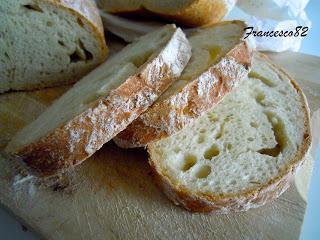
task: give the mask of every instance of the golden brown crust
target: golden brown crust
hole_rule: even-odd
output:
[[[243,211],[261,206],[270,201],[278,197],[289,187],[291,182],[294,178],[295,173],[302,165],[305,159],[304,157],[310,147],[311,141],[310,119],[309,110],[306,99],[302,91],[296,82],[283,70],[279,69],[280,72],[288,77],[291,81],[292,85],[297,91],[300,97],[301,102],[304,114],[304,140],[302,145],[298,149],[295,155],[289,165],[285,165],[277,176],[266,183],[256,188],[247,190],[246,191],[234,194],[219,194],[219,195],[191,192],[182,186],[174,185],[168,176],[162,174],[154,160],[150,157],[149,161],[157,183],[158,185],[164,192],[176,205],[180,205],[190,211],[197,212],[202,212],[225,213]],[[269,62],[272,67],[277,69],[277,67],[270,63],[270,60],[265,55],[259,54],[259,56]],[[149,156],[152,156],[154,150],[148,147]]]
[[[143,16],[154,15],[162,17],[166,19],[175,21],[183,25],[194,27],[199,26],[209,25],[218,22],[225,16],[228,11],[228,6],[227,1],[223,0],[197,0],[177,11],[167,12],[163,12],[153,9],[149,9],[143,6],[137,9],[130,9],[126,6],[119,6],[119,8],[110,10],[104,8],[103,0],[99,0],[99,5],[107,11],[113,13],[123,15],[139,16]]]
[[[124,148],[142,147],[149,143],[171,135],[186,126],[190,124],[196,119],[218,103],[237,85],[239,81],[247,76],[252,57],[252,52],[245,41],[240,41],[220,62],[212,66],[205,72],[185,86],[181,91],[169,97],[165,100],[161,102],[157,102],[149,108],[149,109],[114,138],[117,145]]]
[[[89,157],[105,143],[124,128],[150,106],[160,95],[181,73],[188,61],[191,55],[191,48],[186,38],[181,29],[177,29],[171,39],[158,55],[140,69],[138,73],[128,78],[124,83],[114,90],[106,97],[102,97],[92,103],[89,108],[68,122],[64,124],[50,133],[27,146],[16,149],[9,144],[6,151],[14,154],[28,166],[36,175],[43,176],[53,175],[61,170],[80,163]],[[167,58],[170,53],[171,57]]]
[[[66,9],[72,14],[78,17],[79,21],[81,21],[81,24],[90,26],[94,35],[99,42],[101,53],[100,62],[103,62],[106,58],[108,53],[108,49],[105,41],[103,24],[94,0],[41,0],[47,2]]]

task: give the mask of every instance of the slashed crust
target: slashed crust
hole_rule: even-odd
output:
[[[234,194],[207,194],[189,191],[185,187],[173,182],[169,176],[163,174],[157,163],[158,159],[152,159],[153,153],[156,150],[149,146],[148,145],[149,160],[157,185],[162,189],[169,199],[177,205],[179,205],[192,212],[210,212],[220,214],[243,211],[261,206],[278,197],[290,186],[298,169],[303,165],[307,151],[308,151],[311,143],[310,114],[306,99],[302,91],[295,81],[283,70],[279,69],[278,71],[282,74],[287,76],[291,81],[293,89],[295,88],[300,97],[300,101],[302,106],[304,118],[304,127],[303,144],[298,149],[290,164],[285,165],[280,171],[279,175],[270,180],[266,183],[256,188],[249,189],[245,191]],[[259,56],[269,62],[272,67],[277,69],[264,54],[259,54]]]
[[[218,63],[210,67],[207,71],[203,73],[197,78],[188,83],[181,91],[174,94],[160,103],[157,102],[149,108],[149,109],[114,138],[115,143],[122,148],[127,148],[142,147],[149,143],[171,135],[188,125],[222,100],[224,96],[230,92],[240,81],[246,77],[249,71],[249,67],[251,66],[252,52],[245,41],[239,41],[239,43]]]
[[[6,152],[16,155],[18,159],[22,160],[29,169],[35,174],[39,176],[45,176],[52,175],[62,170],[80,163],[89,157],[103,145],[129,124],[150,106],[171,84],[181,73],[191,56],[191,48],[187,39],[181,29],[177,29],[167,44],[156,57],[146,63],[140,68],[138,73],[128,78],[124,83],[114,90],[106,97],[102,97],[92,103],[88,109],[71,120],[30,145],[21,147],[17,149],[13,146],[8,145]]]
[[[230,1],[224,0],[196,0],[192,2],[188,5],[183,8],[176,11],[170,11],[170,7],[168,5],[168,11],[165,13],[156,9],[150,9],[144,6],[140,6],[140,8],[136,9],[131,9],[126,6],[120,6],[116,9],[107,10],[103,2],[107,0],[99,0],[98,4],[101,8],[106,10],[108,12],[122,15],[137,16],[148,16],[153,15],[162,17],[165,19],[171,20],[179,23],[183,25],[194,27],[208,25],[218,22],[226,15],[230,7]]]

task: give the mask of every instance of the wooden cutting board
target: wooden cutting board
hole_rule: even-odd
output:
[[[225,215],[193,214],[171,203],[154,184],[147,161],[147,154],[142,150],[125,150],[118,148],[110,142],[83,164],[59,179],[50,179],[41,183],[31,176],[24,175],[14,162],[3,156],[0,159],[0,202],[25,224],[35,231],[40,237],[50,239],[191,239],[298,239],[306,207],[306,203],[299,194],[295,184],[278,199],[260,208],[241,213],[237,213]],[[13,134],[24,125],[31,121],[51,103],[54,99],[62,94],[68,87],[61,87],[39,91],[23,93],[17,92],[0,95],[0,148],[4,147]],[[319,74],[320,64],[320,58],[293,53],[287,53],[279,55],[270,55],[277,63],[286,65],[288,72],[297,78],[310,101],[310,105],[313,112],[320,104],[320,85],[316,83]]]

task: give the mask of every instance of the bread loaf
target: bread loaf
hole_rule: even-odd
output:
[[[91,70],[104,61],[107,55],[107,47],[105,42],[103,28],[94,0],[81,0],[77,1],[69,0],[0,0],[0,14],[1,18],[0,25],[0,93],[10,90],[28,90],[71,83],[76,81]]]

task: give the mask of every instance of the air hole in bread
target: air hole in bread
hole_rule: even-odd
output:
[[[263,106],[265,106],[265,101],[264,103],[265,98],[265,94],[262,92],[261,92],[257,94],[255,98],[257,103]]]
[[[47,21],[46,25],[49,27],[53,26],[55,24],[51,21]]]
[[[254,128],[258,128],[259,124],[258,126],[258,123],[254,122],[250,122],[250,126]]]
[[[58,44],[64,47],[65,45],[65,44],[62,40],[58,40]]]
[[[215,135],[215,139],[217,139],[217,140],[221,138],[223,136],[224,132],[224,123],[223,123],[220,128],[219,132]]]
[[[272,126],[272,129],[274,133],[275,139],[277,143],[275,147],[271,148],[265,148],[258,151],[261,154],[268,155],[273,157],[277,157],[283,150],[286,147],[287,143],[287,136],[286,134],[284,125],[281,119],[277,117],[274,113],[270,112],[265,112],[265,116],[266,115],[269,122]]]
[[[29,10],[37,12],[41,12],[42,14],[43,10],[36,4],[27,4],[22,6],[24,7],[24,8]]]
[[[249,181],[249,183],[259,185],[261,183],[258,181]]]
[[[254,138],[250,137],[246,139],[249,141],[254,141]]]
[[[76,63],[83,60],[77,50],[73,52],[70,56],[70,62],[72,63]]]
[[[208,114],[208,118],[211,122],[215,122],[219,120],[217,116],[213,114]]]
[[[77,46],[75,51],[70,55],[70,62],[72,63],[76,63],[80,61],[89,61],[93,59],[93,57],[92,53],[87,50],[81,40],[78,41],[78,46]]]
[[[214,157],[218,155],[219,155],[220,151],[218,147],[216,146],[218,145],[213,144],[212,146],[205,151],[204,156],[205,159],[210,160]]]
[[[273,82],[266,78],[255,72],[250,72],[248,75],[249,78],[254,78],[259,80],[266,85],[270,87],[274,87],[276,85]]]
[[[228,122],[232,119],[232,115],[228,115],[224,118],[224,122]]]
[[[199,135],[197,142],[200,144],[204,142],[205,140],[205,136],[203,135]]]
[[[211,172],[211,167],[207,165],[203,166],[201,166],[197,171],[195,174],[196,177],[202,179],[200,178],[204,178],[208,177],[208,176]]]
[[[184,159],[183,165],[181,170],[185,172],[186,171],[187,171],[194,166],[197,162],[197,157],[193,155],[189,154],[185,156]]]
[[[79,40],[81,48],[82,48],[85,54],[85,60],[88,61],[89,61],[93,59],[93,54],[87,50],[84,46],[84,45],[81,40]]]
[[[232,149],[232,144],[231,143],[227,143],[226,146],[227,149],[230,150]]]

